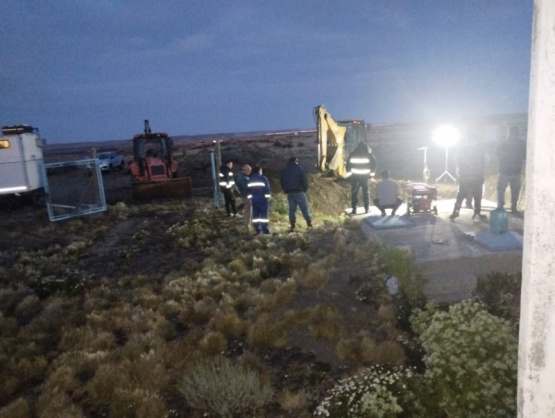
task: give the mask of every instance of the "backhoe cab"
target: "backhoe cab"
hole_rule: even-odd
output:
[[[321,172],[332,172],[335,177],[346,178],[346,160],[351,152],[355,149],[359,142],[367,143],[366,132],[366,123],[362,120],[351,120],[335,121],[332,116],[328,113],[323,105],[319,105],[314,108],[314,115],[316,120],[318,144],[318,160],[317,165]]]
[[[178,164],[172,155],[173,140],[166,132],[153,133],[150,128],[149,121],[144,120],[144,133],[133,136],[133,160],[129,165],[132,181],[133,198],[140,200],[160,198],[190,197],[192,193],[191,178],[178,178]]]

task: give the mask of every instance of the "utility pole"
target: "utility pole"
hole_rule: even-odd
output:
[[[532,49],[526,172],[526,203],[523,248],[523,278],[521,296],[518,377],[518,417],[555,417],[555,218],[552,211],[555,206],[555,188],[552,180],[555,175],[555,2],[551,0],[535,0],[532,39]]]

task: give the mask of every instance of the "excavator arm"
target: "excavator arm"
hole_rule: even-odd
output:
[[[337,124],[322,104],[314,108],[314,110],[317,127],[318,147],[318,166],[321,171],[333,171],[334,175],[338,177],[346,177],[345,157],[345,140],[346,128]]]

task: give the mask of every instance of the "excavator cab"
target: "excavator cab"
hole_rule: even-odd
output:
[[[353,120],[335,121],[322,104],[314,108],[314,113],[317,126],[318,148],[318,161],[317,165],[322,172],[332,172],[335,177],[346,178],[346,160],[348,156],[357,146],[360,141],[366,143],[366,126],[364,120]]]
[[[150,128],[149,121],[144,120],[144,133],[133,136],[133,160],[129,165],[132,181],[133,198],[140,200],[158,198],[191,197],[192,193],[191,178],[178,178],[178,164],[172,155],[173,139],[164,132],[153,133]]]

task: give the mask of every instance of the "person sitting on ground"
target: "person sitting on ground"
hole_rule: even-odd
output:
[[[376,184],[375,192],[377,197],[373,201],[375,206],[380,209],[382,217],[386,215],[385,209],[392,209],[391,215],[394,216],[402,203],[402,199],[400,197],[400,188],[398,183],[390,178],[390,172],[386,169],[381,172],[382,180]]]

